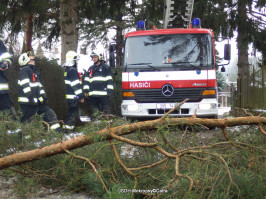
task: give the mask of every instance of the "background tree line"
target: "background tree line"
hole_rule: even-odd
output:
[[[145,0],[141,1],[131,0],[90,0],[86,1],[70,0],[2,0],[0,3],[0,35],[8,45],[10,52],[16,55],[26,51],[33,51],[32,45],[32,41],[36,39],[47,38],[41,45],[45,49],[51,49],[53,44],[58,41],[61,41],[61,63],[64,63],[65,53],[69,50],[79,50],[85,53],[89,53],[100,44],[107,48],[110,41],[114,41],[118,44],[122,43],[124,34],[134,28],[138,20],[145,20],[147,29],[151,29],[154,24],[158,28],[162,28],[164,8],[165,9],[164,1],[160,0]],[[202,27],[206,28],[210,28],[214,31],[216,36],[232,38],[237,37],[238,57],[238,77],[249,76],[248,51],[248,45],[253,43],[253,48],[262,52],[265,56],[265,43],[266,32],[265,28],[266,22],[265,8],[266,0],[216,0],[212,1],[208,0],[195,0],[193,13],[193,17],[199,17],[202,21]],[[48,69],[46,62],[42,68],[45,68],[48,74],[43,80],[47,85],[51,84],[51,90],[55,90],[58,87],[53,87],[57,82],[47,80],[52,77],[59,81],[61,71],[54,68]],[[116,60],[117,67],[121,66],[122,58],[120,45],[117,45],[116,50],[117,55]],[[23,34],[23,48],[19,47],[18,40]],[[110,39],[110,31],[114,36]],[[54,94],[56,92],[48,91],[48,93]],[[83,41],[82,45],[79,41]]]

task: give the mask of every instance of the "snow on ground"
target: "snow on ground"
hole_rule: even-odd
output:
[[[78,137],[82,135],[84,135],[84,133],[82,132],[74,132],[72,133],[66,134],[64,137],[65,140],[68,140],[73,138]]]
[[[80,120],[83,122],[90,122],[92,120],[87,116],[80,116]]]
[[[231,107],[219,107],[218,110],[218,115],[220,116],[224,116],[222,115],[227,114],[231,111]]]

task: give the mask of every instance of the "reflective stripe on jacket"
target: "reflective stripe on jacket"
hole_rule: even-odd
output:
[[[80,80],[78,71],[73,67],[65,67],[64,77],[66,88],[66,98],[68,103],[72,103],[74,101],[78,99],[80,99],[84,98],[83,90],[82,89],[81,81]]]
[[[7,62],[9,67],[12,63],[12,55],[9,53],[8,53],[6,48],[2,41],[0,39],[0,63]],[[4,94],[9,93],[9,89],[8,80],[4,71],[0,71],[0,94]]]
[[[40,80],[40,76],[37,72],[37,67],[34,65],[25,65],[21,70],[19,73],[18,86],[18,102],[21,104],[27,104],[36,105],[40,102],[41,104],[45,100],[46,96],[43,86]]]
[[[109,66],[103,63],[101,63],[101,64],[97,66],[95,65],[91,66],[88,71],[85,75],[83,87],[84,92],[88,93],[89,96],[101,96],[112,95],[113,93],[114,88],[113,85],[113,80],[111,75],[111,71]]]

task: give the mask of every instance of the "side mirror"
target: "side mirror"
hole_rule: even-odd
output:
[[[221,72],[225,72],[225,67],[223,66],[222,65]]]
[[[225,44],[224,47],[224,60],[231,60],[231,45],[229,44]]]
[[[110,44],[109,47],[109,64],[111,68],[115,68],[115,52],[116,44]]]

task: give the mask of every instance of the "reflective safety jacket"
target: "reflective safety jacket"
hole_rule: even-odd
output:
[[[87,92],[89,96],[98,97],[110,95],[112,95],[114,90],[112,77],[110,67],[107,65],[103,63],[102,62],[99,66],[95,65],[95,64],[91,66],[86,74],[85,74],[83,86],[83,90],[86,94]]]
[[[8,53],[6,48],[2,41],[0,41],[0,65],[1,65],[5,62],[7,62],[9,67],[12,63],[12,55]],[[0,94],[4,94],[9,93],[9,88],[8,81],[6,75],[4,71],[0,71]]]
[[[77,101],[84,98],[84,93],[83,95],[82,87],[78,71],[73,67],[65,66],[64,78],[66,87],[66,98],[68,103],[72,103],[75,101]]]
[[[34,65],[27,64],[22,68],[21,69],[19,73],[18,86],[18,101],[20,104],[37,105],[40,103],[44,103],[44,101],[47,97],[43,88],[43,86],[40,80],[40,74],[41,73],[37,72],[37,67]]]
[[[0,71],[0,94],[4,94],[9,93],[9,87],[7,78],[4,71]]]

